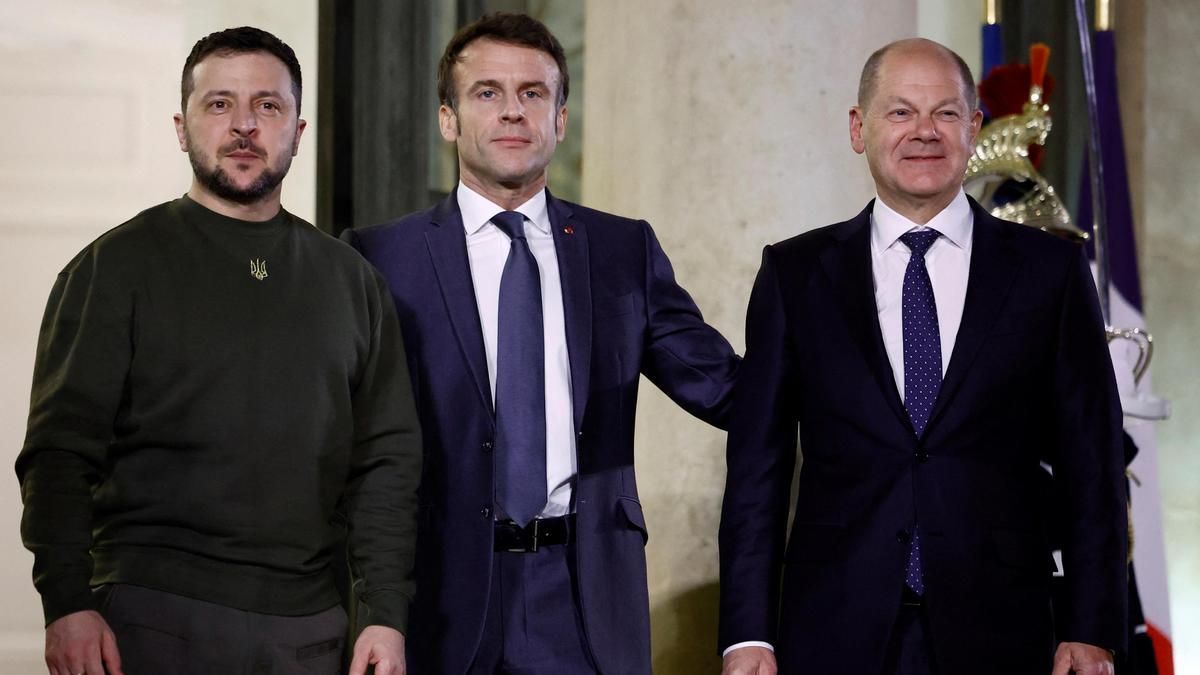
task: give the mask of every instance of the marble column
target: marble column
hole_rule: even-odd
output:
[[[1200,117],[1195,113],[1200,100],[1193,75],[1200,56],[1200,11],[1187,0],[1144,2],[1144,53],[1141,72],[1121,73],[1123,92],[1127,82],[1144,90],[1144,97],[1134,97],[1141,114],[1135,127],[1125,122],[1127,145],[1141,150],[1141,176],[1134,175],[1132,191],[1140,197],[1140,249],[1147,322],[1156,340],[1153,373],[1156,392],[1171,401],[1174,414],[1157,428],[1172,625],[1176,673],[1200,672],[1200,488],[1200,456],[1196,442],[1200,434],[1200,364],[1195,345],[1200,332],[1200,197],[1195,184],[1200,174],[1200,154],[1188,148],[1200,141]],[[1130,26],[1117,24],[1118,35]]]

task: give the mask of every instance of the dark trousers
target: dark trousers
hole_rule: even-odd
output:
[[[491,588],[483,638],[468,675],[593,675],[597,672],[592,662],[583,629],[576,590],[573,545],[544,546],[535,552],[497,552],[494,557]]]
[[[934,675],[931,650],[926,618],[922,606],[904,603],[901,608],[893,631],[885,661],[882,675]]]
[[[341,670],[347,623],[344,609],[335,607],[313,615],[294,617],[258,614],[129,584],[110,584],[96,590],[102,614],[115,634],[124,672],[128,675],[338,675]]]

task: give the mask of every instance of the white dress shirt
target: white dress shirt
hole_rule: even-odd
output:
[[[543,189],[515,210],[525,216],[524,228],[527,241],[537,263],[540,279],[544,332],[544,350],[547,490],[548,502],[539,517],[555,517],[570,513],[572,482],[577,469],[569,361],[566,340],[562,292],[557,259],[547,208],[546,193]],[[499,297],[500,281],[510,248],[510,238],[489,220],[504,209],[460,182],[457,189],[457,197],[462,217],[473,285],[483,336],[492,399],[494,404],[495,394]]]
[[[877,198],[871,216],[871,253],[875,298],[883,341],[901,400],[904,396],[902,297],[904,277],[911,253],[900,237],[910,231],[933,229],[942,234],[928,249],[925,260],[935,298],[941,346],[942,374],[946,373],[963,313],[973,238],[973,216],[965,194],[961,190],[948,206],[923,226],[914,223],[898,213]]]
[[[923,226],[914,223],[887,206],[881,199],[877,198],[871,216],[871,256],[875,297],[882,337],[901,399],[904,395],[902,296],[904,275],[912,253],[900,239],[901,235],[913,230],[935,229],[942,235],[927,250],[925,260],[935,297],[942,351],[942,371],[944,376],[953,350],[964,307],[973,235],[973,215],[965,195],[961,190],[946,208]],[[724,656],[736,649],[755,646],[774,650],[770,642],[748,641],[732,645],[723,652]]]

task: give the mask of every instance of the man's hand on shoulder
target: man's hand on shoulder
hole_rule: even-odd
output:
[[[368,665],[375,665],[374,675],[405,675],[406,669],[404,635],[395,629],[378,625],[372,625],[364,629],[355,642],[349,675],[365,675]]]
[[[1114,675],[1113,656],[1108,650],[1088,644],[1076,642],[1064,642],[1059,644],[1055,655],[1052,675],[1067,675],[1072,672],[1078,675]]]
[[[763,647],[753,646],[748,646],[733,650],[724,656],[723,663],[722,675],[777,675],[777,666],[774,653],[770,650]]]
[[[123,675],[120,658],[115,636],[102,616],[94,610],[84,610],[65,615],[50,623],[46,629],[45,661],[51,675],[66,673],[72,675]]]

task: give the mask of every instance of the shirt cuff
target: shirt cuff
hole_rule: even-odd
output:
[[[360,597],[357,612],[356,622],[360,629],[370,625],[380,625],[394,629],[406,635],[410,601],[408,596],[398,591],[388,589],[377,591],[365,597]]]
[[[723,658],[735,650],[747,647],[762,647],[774,653],[774,648],[770,643],[759,641],[743,641],[745,642],[736,643],[725,649],[722,654],[722,658]]]

